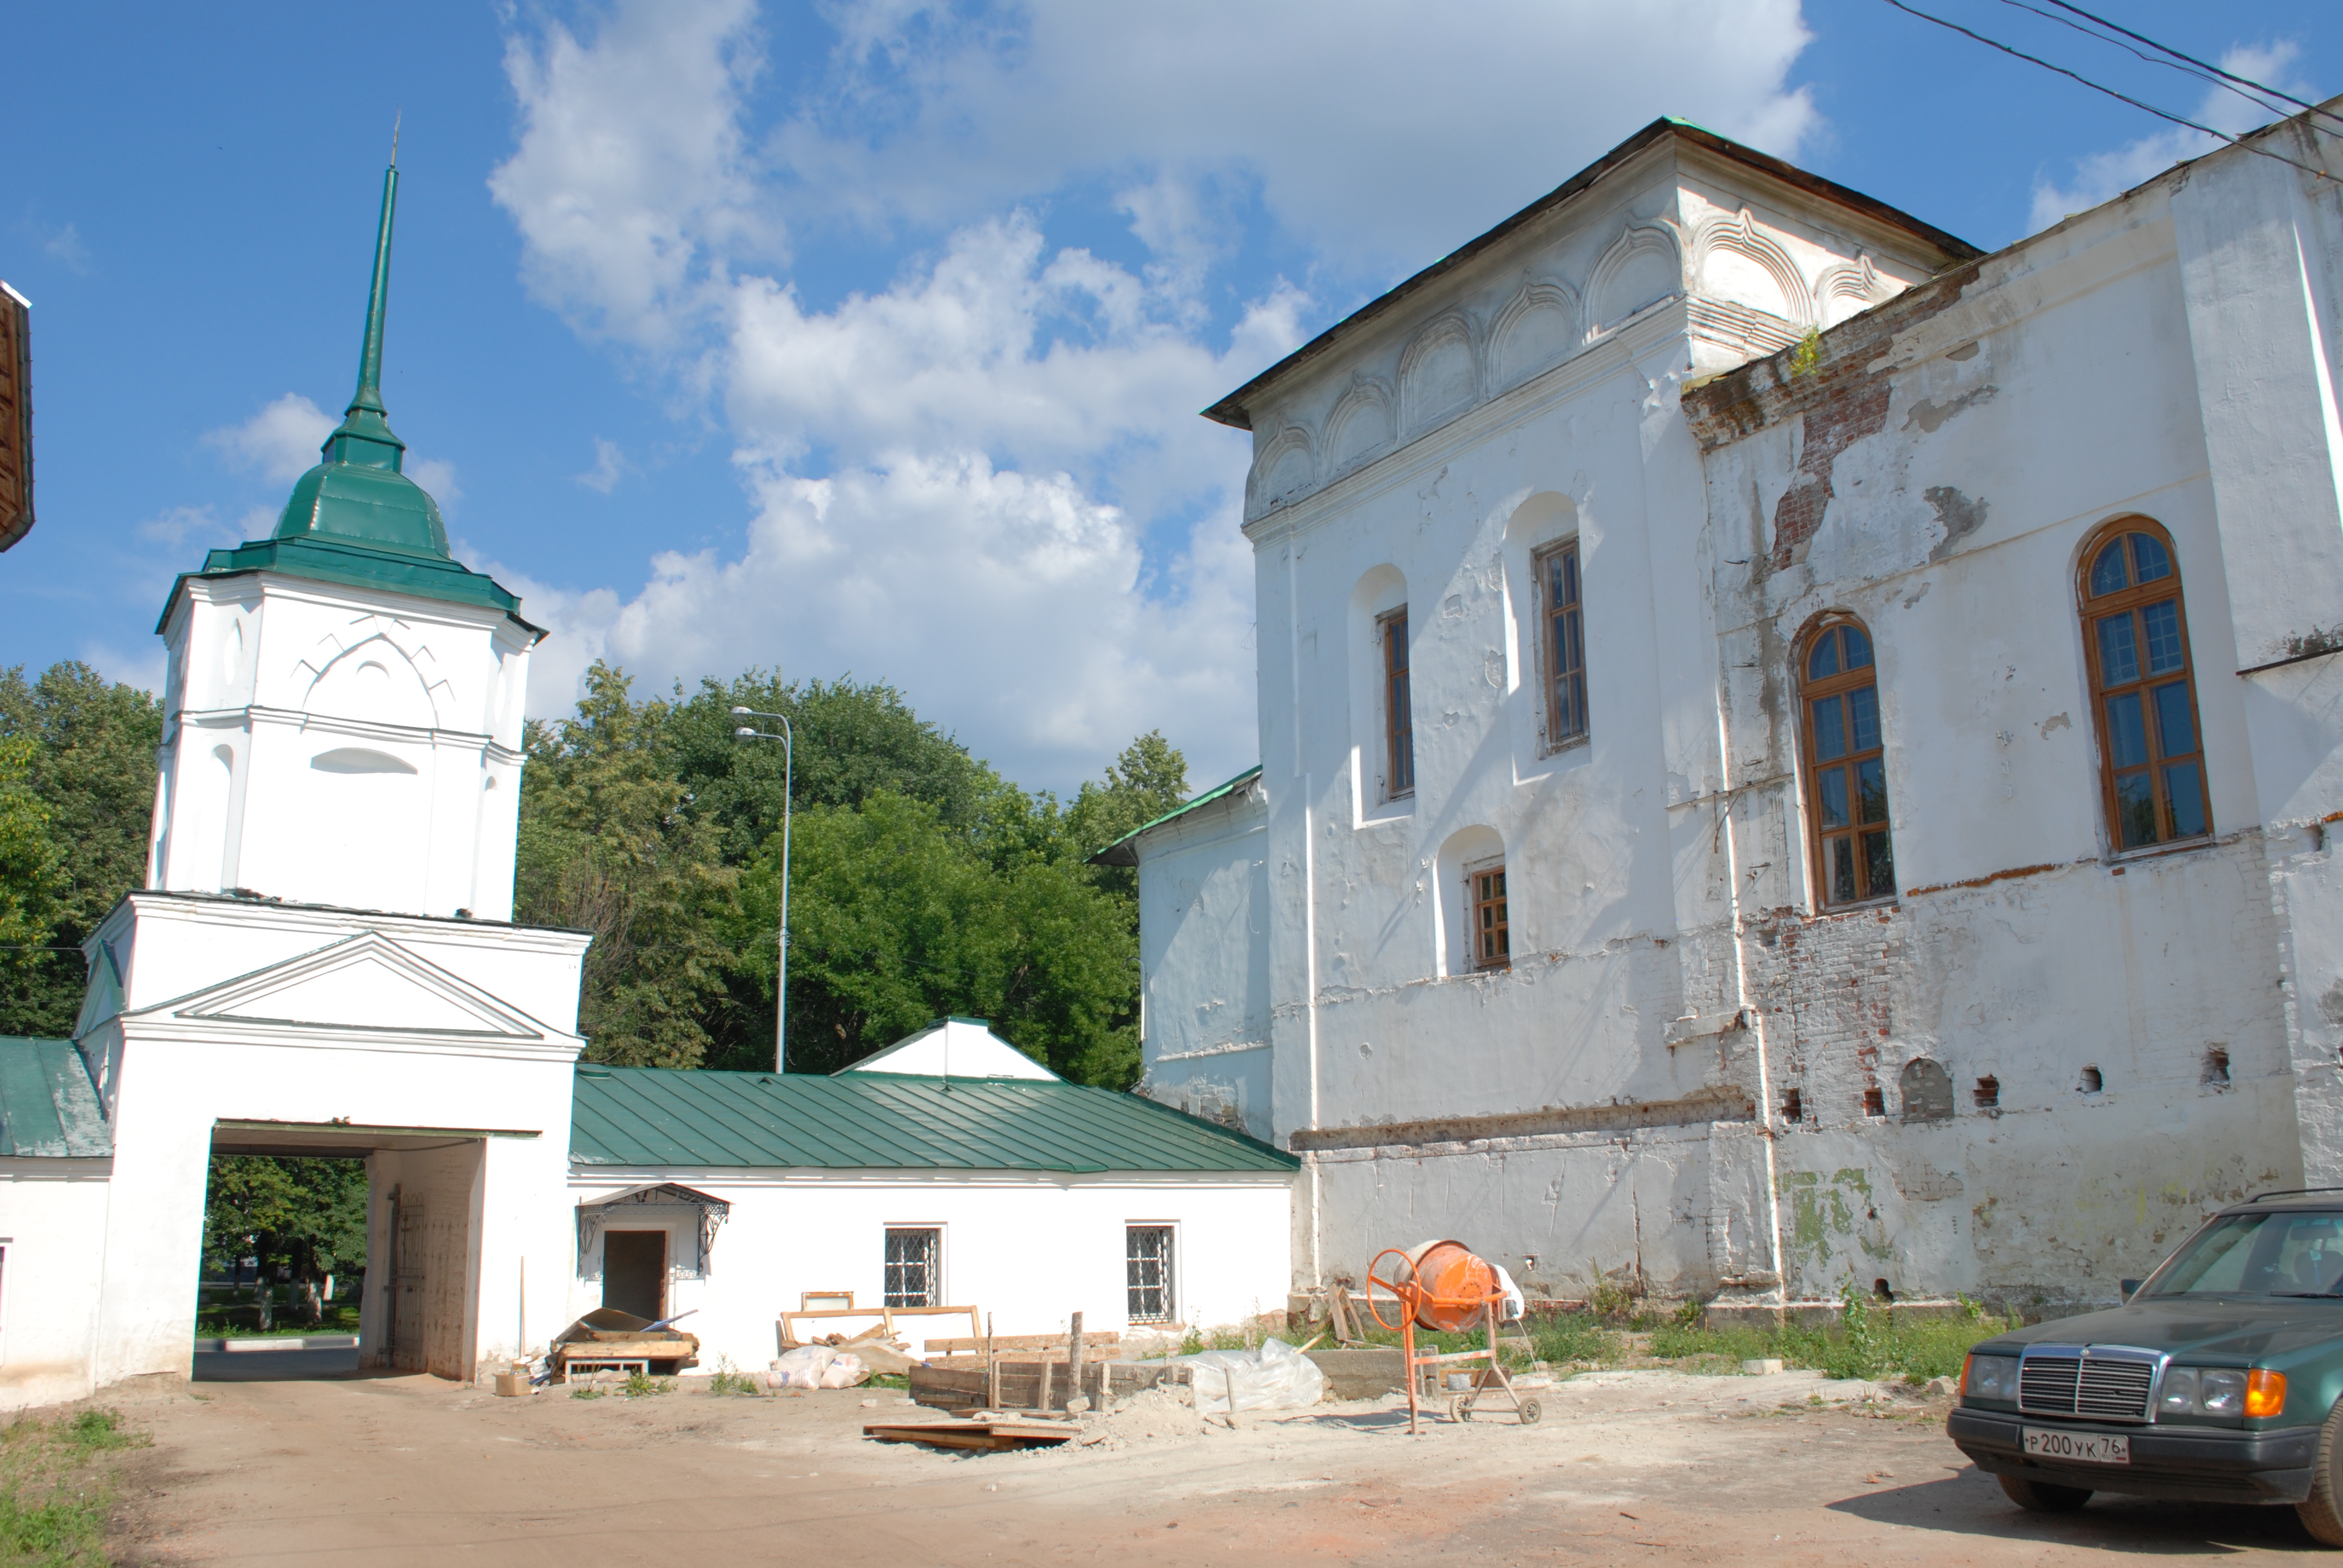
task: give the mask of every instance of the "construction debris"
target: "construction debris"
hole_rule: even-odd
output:
[[[608,1372],[669,1377],[698,1363],[698,1336],[668,1326],[673,1320],[657,1323],[607,1307],[588,1312],[555,1337],[548,1353],[553,1382],[566,1382],[573,1372]]]
[[[958,1449],[1002,1450],[1060,1446],[1080,1434],[1081,1429],[1072,1422],[1014,1417],[989,1419],[865,1424],[864,1436],[881,1442],[906,1442]]]

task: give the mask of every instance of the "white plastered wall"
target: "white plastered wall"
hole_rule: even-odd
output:
[[[700,1372],[728,1361],[739,1369],[762,1368],[777,1352],[776,1319],[809,1292],[852,1291],[858,1307],[884,1302],[884,1231],[890,1226],[934,1226],[942,1229],[944,1304],[978,1306],[1004,1337],[1063,1330],[1071,1312],[1084,1312],[1086,1332],[1126,1330],[1125,1226],[1138,1222],[1175,1225],[1176,1308],[1183,1323],[1212,1327],[1283,1307],[1292,1262],[1287,1252],[1291,1178],[1280,1172],[1249,1176],[1056,1176],[1041,1174],[598,1169],[573,1172],[568,1193],[573,1206],[593,1203],[655,1183],[677,1183],[730,1203],[702,1269],[696,1269],[698,1211],[626,1205],[618,1229],[669,1229],[669,1312],[696,1312],[681,1325],[701,1338]],[[580,1259],[566,1308],[570,1319],[601,1305],[599,1234]],[[902,1332],[910,1341],[968,1336],[967,1319],[906,1320]]]
[[[0,1159],[0,1247],[5,1247],[5,1263],[0,1263],[0,1411],[65,1402],[93,1392],[90,1365],[102,1273],[100,1263],[109,1207],[109,1161],[103,1159]]]

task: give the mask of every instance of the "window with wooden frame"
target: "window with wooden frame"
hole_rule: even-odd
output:
[[[1466,874],[1469,916],[1474,968],[1480,970],[1509,967],[1510,949],[1505,870],[1502,863],[1471,869]]]
[[[1575,539],[1540,553],[1535,560],[1544,625],[1542,655],[1547,687],[1545,723],[1547,746],[1552,749],[1586,738],[1588,729],[1585,660],[1578,550]]]
[[[1851,617],[1829,619],[1808,637],[1801,659],[1801,705],[1807,809],[1815,849],[1817,907],[1839,907],[1885,899],[1896,893],[1882,732],[1872,644],[1866,629]]]
[[[1403,608],[1380,617],[1376,622],[1383,663],[1383,684],[1386,748],[1385,798],[1393,799],[1412,795],[1414,783],[1412,719],[1412,697],[1407,610]]]
[[[2212,832],[2180,578],[2167,533],[2147,518],[2132,518],[2109,526],[2085,551],[2080,594],[2086,648],[2099,733],[2103,803],[2115,847],[2120,851],[2207,836]]]
[[[943,1304],[940,1288],[940,1229],[929,1227],[890,1227],[885,1230],[884,1304],[890,1308],[928,1307]]]

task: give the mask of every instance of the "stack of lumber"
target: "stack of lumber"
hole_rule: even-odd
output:
[[[669,1327],[655,1327],[650,1322],[607,1307],[589,1312],[557,1335],[548,1352],[554,1382],[566,1382],[571,1362],[619,1362],[640,1361],[647,1363],[644,1370],[652,1375],[668,1376],[697,1364],[699,1342],[695,1335]]]
[[[864,1425],[865,1437],[884,1442],[912,1442],[950,1448],[1001,1450],[1062,1444],[1077,1435],[1080,1429],[1071,1422],[1010,1417],[985,1420],[871,1423]]]
[[[920,1363],[911,1353],[903,1341],[890,1334],[884,1324],[876,1324],[852,1335],[834,1333],[813,1340],[811,1343],[849,1351],[860,1359],[866,1368],[876,1374],[904,1375]]]

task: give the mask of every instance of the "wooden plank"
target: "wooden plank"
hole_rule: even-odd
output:
[[[1021,1336],[995,1336],[990,1342],[992,1351],[1023,1351],[1066,1350],[1070,1343],[1070,1335],[1066,1333]],[[982,1353],[987,1342],[980,1338],[927,1339],[925,1345],[930,1354]],[[1082,1338],[1088,1347],[1120,1344],[1121,1337],[1117,1332],[1088,1332]]]

